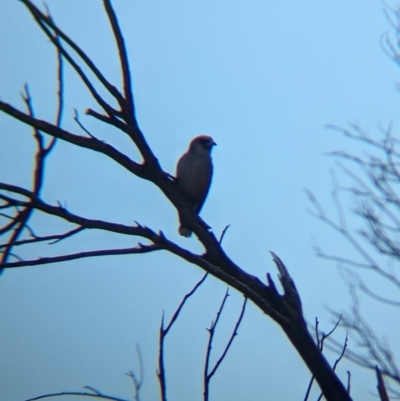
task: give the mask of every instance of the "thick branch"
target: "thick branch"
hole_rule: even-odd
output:
[[[146,175],[142,165],[135,162],[128,157],[111,146],[99,140],[78,135],[73,134],[46,121],[34,118],[10,105],[0,100],[0,110],[1,110],[12,117],[28,125],[44,132],[54,137],[65,141],[77,146],[89,149],[106,155],[112,159],[132,173],[144,179],[149,179],[148,175]]]

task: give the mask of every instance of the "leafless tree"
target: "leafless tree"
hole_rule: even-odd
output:
[[[382,385],[384,376],[389,379],[388,390],[395,397],[400,397],[400,370],[388,342],[377,335],[360,311],[359,295],[363,294],[375,301],[387,305],[388,313],[394,308],[400,307],[400,281],[398,277],[400,257],[400,153],[398,149],[400,141],[394,132],[394,125],[392,121],[386,128],[379,126],[379,135],[371,135],[357,124],[350,124],[345,128],[334,125],[327,126],[359,144],[359,152],[335,151],[330,154],[336,159],[344,184],[338,182],[337,173],[333,173],[333,186],[332,197],[337,213],[337,219],[329,217],[322,206],[311,192],[307,193],[313,206],[312,213],[344,238],[354,251],[351,257],[347,254],[327,253],[318,244],[315,248],[316,253],[321,257],[335,262],[343,267],[343,277],[348,286],[352,301],[351,310],[342,313],[332,312],[336,319],[342,314],[341,324],[350,334],[356,347],[350,347],[344,356],[361,366],[377,371],[378,382]],[[395,41],[389,33],[382,36],[381,41],[382,49],[396,64],[400,66],[400,10],[387,7],[384,13],[395,32]],[[327,346],[339,352],[342,345],[330,337]],[[363,278],[363,272],[372,273],[376,280],[369,282]],[[350,198],[353,206],[349,214],[343,204]],[[354,224],[354,216],[360,225],[355,230],[350,227]],[[379,390],[379,394],[382,400],[389,397]],[[386,285],[387,291],[382,293],[382,284]],[[395,309],[392,314],[394,319],[398,313]],[[350,214],[352,221],[349,225]]]
[[[228,257],[219,241],[207,225],[185,201],[173,177],[162,169],[156,155],[148,144],[136,118],[130,68],[123,35],[110,0],[102,0],[116,42],[123,81],[121,88],[109,81],[82,48],[67,35],[53,20],[48,13],[42,12],[29,0],[22,0],[39,27],[53,44],[57,52],[59,60],[58,77],[58,107],[54,123],[36,117],[31,96],[27,86],[23,96],[26,106],[26,112],[4,101],[0,101],[0,110],[12,118],[31,127],[37,146],[32,187],[28,188],[0,181],[1,236],[5,240],[0,245],[1,254],[0,269],[11,269],[107,255],[131,255],[166,251],[196,266],[235,289],[280,326],[311,372],[326,399],[332,401],[351,400],[350,395],[329,364],[309,331],[303,314],[300,296],[287,269],[278,256],[272,253],[272,257],[278,270],[283,293],[279,293],[273,280],[268,272],[265,282],[248,273]],[[44,181],[45,163],[59,140],[99,154],[115,163],[135,176],[152,183],[161,190],[165,197],[176,209],[180,219],[195,235],[204,248],[204,253],[196,254],[170,240],[161,232],[139,223],[131,225],[119,224],[115,222],[89,218],[73,212],[60,204],[49,204],[42,196]],[[90,108],[85,111],[87,115],[115,129],[119,134],[127,136],[144,161],[138,162],[100,139],[86,129],[76,114],[76,120],[82,133],[75,133],[62,128],[61,121],[63,106],[63,62],[67,62],[72,68],[90,93],[97,104],[98,110]],[[99,230],[121,236],[131,236],[137,243],[135,247],[94,250],[26,259],[21,257],[21,250],[28,246],[40,243],[59,243],[88,230]],[[32,215],[43,214],[55,220],[69,223],[71,229],[45,236],[38,234],[37,227],[32,225]],[[207,365],[204,372],[205,384],[209,382],[215,370]],[[210,342],[216,324],[217,320],[210,327]],[[101,93],[106,93],[114,100],[109,103]],[[169,330],[169,325],[161,328],[161,333]],[[162,376],[162,364],[158,373]]]

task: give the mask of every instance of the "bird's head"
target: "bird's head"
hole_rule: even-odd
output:
[[[192,152],[200,154],[210,154],[213,147],[217,145],[213,139],[210,136],[206,135],[200,135],[196,137],[190,142],[189,151]]]

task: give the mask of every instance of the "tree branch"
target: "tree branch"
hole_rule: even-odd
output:
[[[171,319],[166,328],[164,328],[164,313],[163,313],[160,326],[159,333],[159,367],[157,372],[157,376],[159,380],[161,399],[163,401],[167,401],[166,390],[166,379],[165,375],[164,354],[164,344],[165,338],[178,317],[183,307],[186,302],[197,290],[205,280],[209,274],[207,272],[184,297],[178,307],[175,311]]]
[[[228,296],[229,296],[228,289],[227,290],[224,297],[216,317],[215,321],[211,323],[210,329],[208,329],[209,335],[209,339],[207,347],[205,364],[203,377],[204,389],[203,397],[204,401],[209,401],[209,387],[211,379],[216,372],[219,367],[221,363],[224,359],[232,343],[243,318],[247,301],[245,297],[240,314],[230,337],[226,345],[224,350],[212,369],[209,372],[209,363],[211,354],[212,344],[215,332],[216,327],[222,312],[224,306]]]

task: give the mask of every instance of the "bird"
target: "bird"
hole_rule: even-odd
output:
[[[178,161],[176,168],[176,181],[186,201],[193,207],[197,215],[199,213],[206,199],[211,184],[213,172],[213,165],[211,155],[212,148],[217,145],[213,139],[207,135],[199,135],[192,139],[189,145],[187,152],[182,155]],[[191,230],[184,226],[181,221],[179,229],[179,234],[185,237],[191,237]]]

